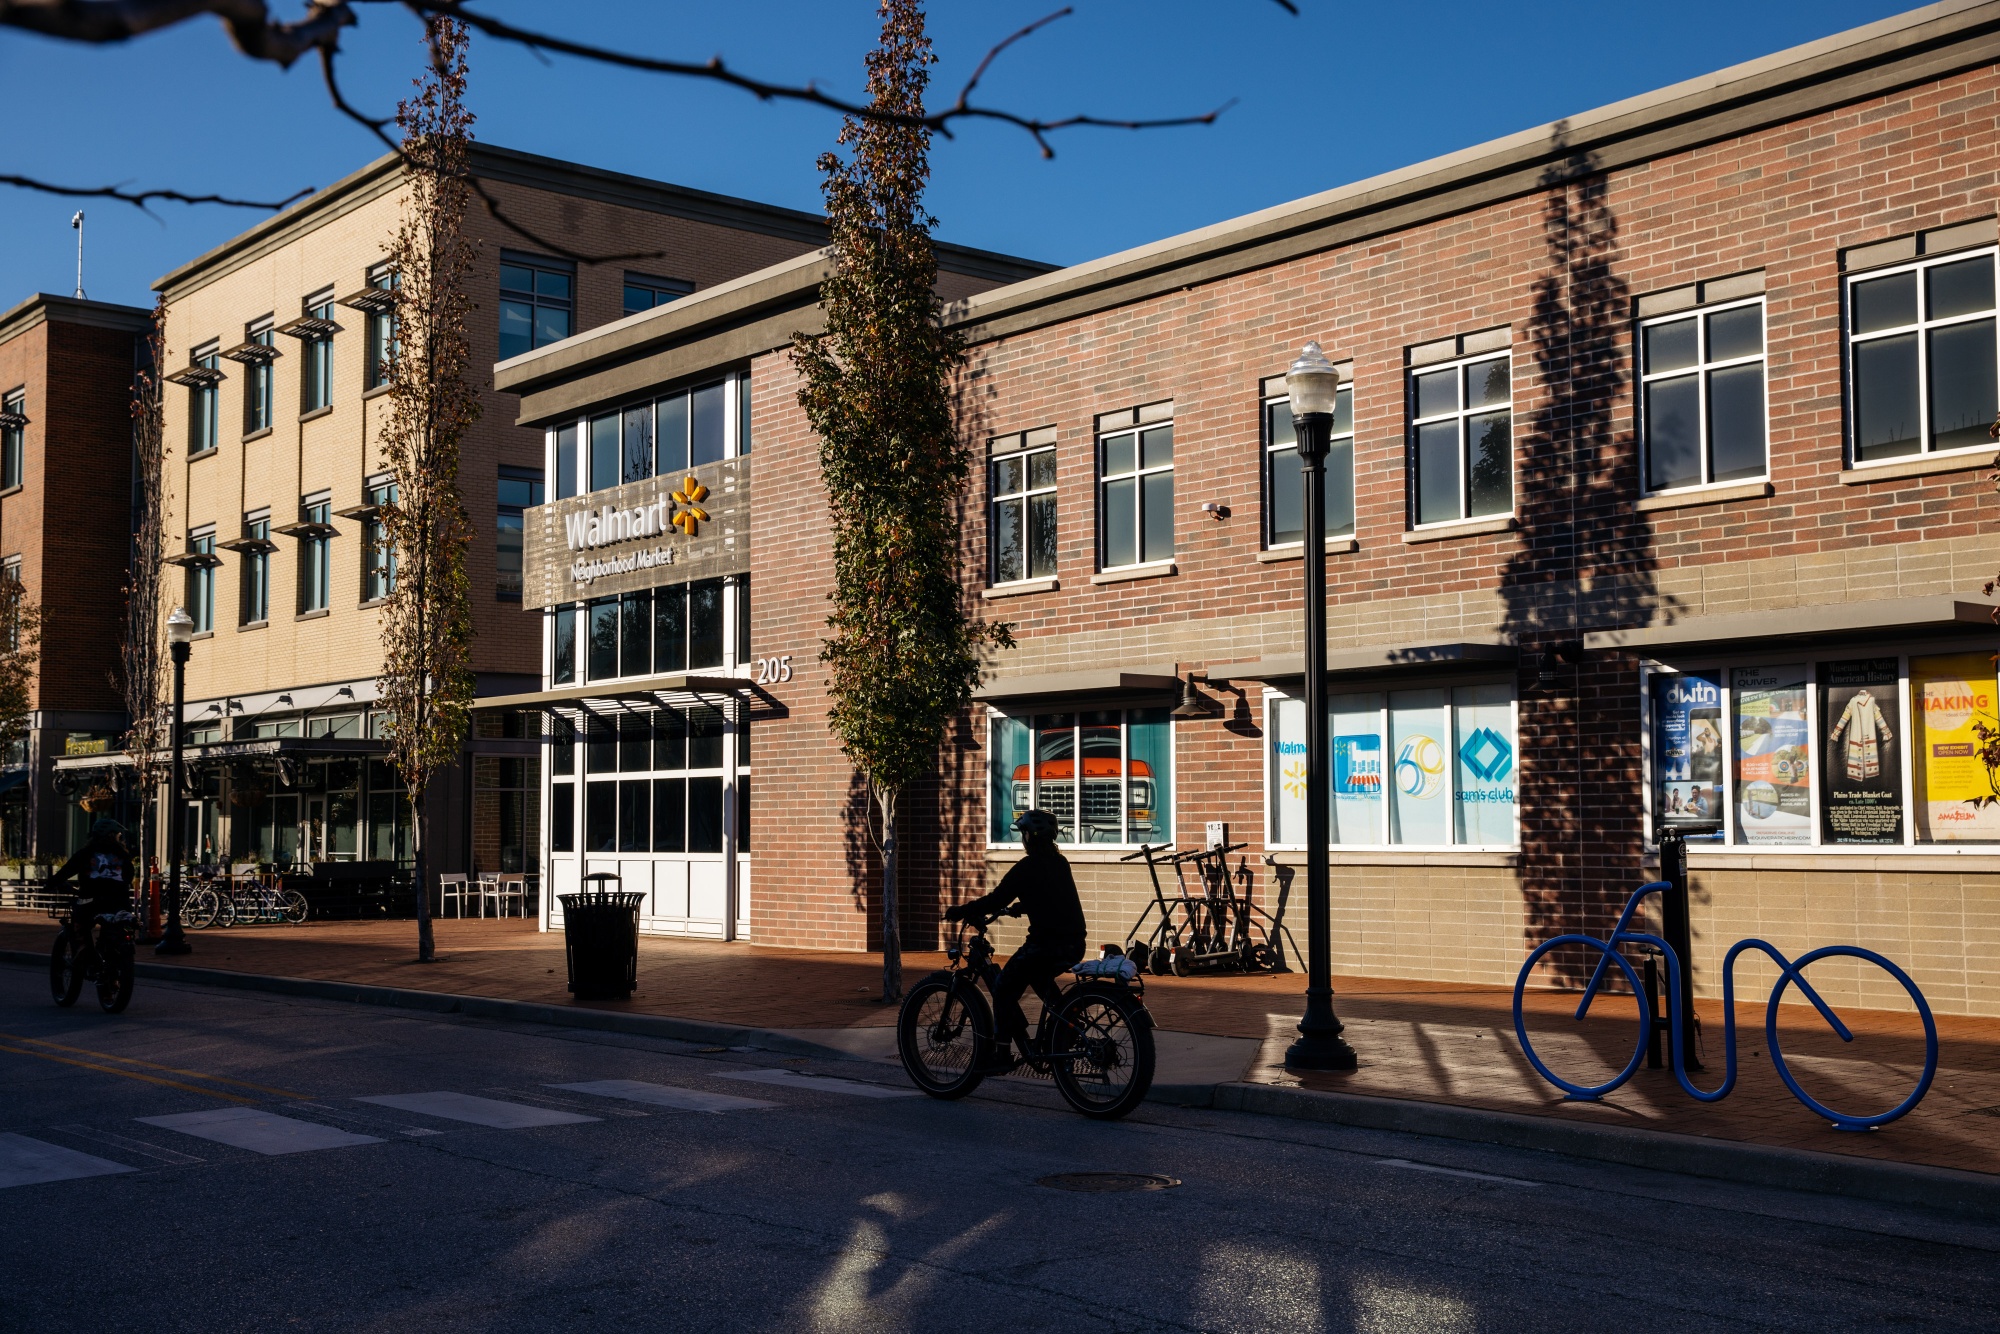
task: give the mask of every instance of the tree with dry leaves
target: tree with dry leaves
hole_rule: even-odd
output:
[[[167,767],[161,757],[172,741],[172,726],[164,696],[167,655],[162,608],[165,562],[166,460],[171,451],[166,437],[163,382],[165,305],[163,297],[155,305],[152,327],[132,389],[134,494],[126,614],[117,678],[130,722],[122,744],[132,765],[138,812],[137,849],[142,860],[149,856],[159,791]],[[178,806],[178,794],[166,805],[169,812]]]
[[[476,689],[470,662],[473,627],[467,559],[472,530],[459,487],[460,443],[478,416],[467,324],[472,305],[467,282],[478,248],[463,226],[469,198],[467,163],[473,117],[465,107],[466,28],[452,18],[427,19],[428,69],[398,111],[407,182],[402,221],[388,252],[396,283],[395,332],[389,363],[390,407],[381,442],[385,461],[396,479],[397,497],[381,509],[380,520],[396,560],[393,586],[381,615],[384,663],[378,687],[387,712],[389,751],[410,799],[420,961],[431,962],[435,952],[429,904],[427,793],[434,778],[458,762]]]
[[[805,381],[798,398],[817,436],[832,525],[835,584],[822,659],[829,667],[830,724],[868,788],[882,861],[881,916],[885,1002],[901,998],[898,806],[903,791],[933,773],[946,726],[963,711],[980,678],[980,646],[1012,643],[1007,626],[977,624],[967,613],[961,580],[959,512],[971,465],[955,428],[952,386],[964,356],[961,340],[942,322],[930,218],[923,206],[930,133],[924,123],[923,97],[934,58],[919,0],[882,0],[882,40],[868,58],[870,104],[885,115],[847,118],[838,142],[850,152],[821,156],[833,270],[820,290],[828,327],[823,335],[795,335],[793,358]]]

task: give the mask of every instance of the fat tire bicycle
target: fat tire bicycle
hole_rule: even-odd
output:
[[[1767,941],[1750,937],[1737,942],[1727,953],[1722,964],[1725,1071],[1721,1086],[1705,1093],[1688,1078],[1681,992],[1684,985],[1679,958],[1660,936],[1627,928],[1640,902],[1649,895],[1671,889],[1667,881],[1645,883],[1631,895],[1608,940],[1575,933],[1558,936],[1535,948],[1521,968],[1513,995],[1513,1023],[1524,1053],[1539,1074],[1566,1094],[1566,1101],[1597,1101],[1625,1084],[1636,1072],[1656,1029],[1651,1004],[1632,963],[1617,947],[1633,944],[1654,950],[1664,957],[1667,975],[1673,1074],[1685,1093],[1699,1101],[1713,1104],[1732,1093],[1737,1076],[1733,969],[1739,954],[1756,949],[1769,956],[1781,972],[1766,1007],[1765,1036],[1773,1066],[1793,1096],[1839,1131],[1869,1131],[1894,1121],[1912,1110],[1926,1094],[1934,1078],[1938,1059],[1937,1028],[1930,1009],[1915,981],[1890,959],[1855,945],[1825,946],[1791,961]],[[1925,1035],[1925,1064],[1914,1091],[1890,1110],[1872,1115],[1852,1115],[1826,1107],[1804,1091],[1786,1065],[1779,1037],[1778,1012],[1787,989],[1795,985],[1843,1042],[1852,1042],[1852,1032],[1803,975],[1807,966],[1826,958],[1853,958],[1875,965],[1890,975],[1909,995],[1922,1021]],[[1634,1052],[1622,1070],[1607,1083],[1591,1086],[1575,1084],[1554,1073],[1535,1051],[1525,1025],[1523,999],[1534,968],[1546,955],[1567,944],[1598,950],[1599,958],[1573,1017],[1583,1022],[1614,962],[1630,985],[1638,1007],[1639,1028]]]
[[[129,911],[98,913],[86,920],[82,915],[95,900],[79,899],[53,944],[50,955],[49,974],[51,995],[58,1007],[74,1006],[86,981],[95,982],[100,1009],[115,1015],[127,1008],[133,992],[135,968],[132,929],[136,915]]]
[[[1079,964],[1076,980],[1062,988],[1055,1005],[1045,1005],[1022,1063],[1030,1073],[1050,1077],[1068,1106],[1087,1117],[1110,1120],[1125,1116],[1144,1100],[1154,1077],[1156,1061],[1152,1016],[1145,1006],[1136,968],[1107,967],[1101,974],[1087,971],[1099,965]],[[990,1072],[997,1043],[991,995],[1001,973],[985,930],[993,918],[968,920],[947,946],[948,967],[920,980],[904,997],[897,1022],[898,1049],[905,1069],[919,1089],[936,1099],[955,1100],[969,1095]]]

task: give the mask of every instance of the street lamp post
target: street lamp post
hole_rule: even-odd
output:
[[[1300,1036],[1286,1051],[1286,1067],[1304,1070],[1356,1070],[1357,1055],[1342,1038],[1343,1026],[1334,1011],[1330,961],[1330,776],[1326,687],[1325,468],[1338,392],[1338,373],[1316,342],[1308,342],[1285,376],[1302,475],[1304,511],[1304,664],[1307,764],[1306,817],[1308,937],[1308,978],[1306,1011],[1298,1027]]]
[[[167,633],[173,669],[173,699],[170,720],[172,754],[167,826],[168,862],[167,924],[155,951],[159,955],[184,955],[192,952],[181,923],[181,873],[183,828],[186,817],[181,803],[184,777],[184,728],[183,723],[185,672],[191,651],[194,622],[184,607],[176,607],[167,620]]]

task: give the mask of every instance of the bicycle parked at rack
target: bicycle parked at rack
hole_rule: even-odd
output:
[[[1045,1005],[1023,1062],[1028,1073],[1050,1076],[1064,1100],[1076,1111],[1096,1119],[1119,1119],[1139,1105],[1152,1084],[1156,1061],[1152,1016],[1145,1006],[1138,970],[1120,954],[1078,964],[1055,1005]],[[995,918],[968,919],[947,946],[948,967],[917,982],[902,1002],[897,1028],[899,1055],[914,1084],[932,1097],[951,1101],[969,1095],[982,1081],[997,1044],[991,997],[1000,974],[986,929]]]
[[[1772,1064],[1791,1093],[1812,1112],[1827,1118],[1838,1131],[1865,1131],[1888,1124],[1911,1111],[1926,1094],[1935,1076],[1938,1058],[1937,1028],[1924,996],[1909,975],[1886,957],[1854,945],[1825,946],[1792,961],[1762,939],[1746,938],[1730,948],[1722,965],[1725,1072],[1722,1084],[1714,1091],[1700,1091],[1688,1077],[1681,991],[1685,984],[1678,955],[1658,935],[1626,929],[1642,899],[1673,888],[1667,881],[1645,883],[1632,894],[1608,939],[1576,934],[1563,934],[1542,944],[1529,955],[1518,976],[1513,999],[1513,1022],[1524,1053],[1543,1078],[1565,1091],[1567,1101],[1597,1101],[1629,1081],[1645,1055],[1656,1026],[1648,996],[1632,963],[1617,947],[1634,944],[1656,951],[1665,958],[1668,983],[1668,1012],[1671,1017],[1673,1071],[1684,1092],[1701,1102],[1719,1102],[1733,1090],[1737,1075],[1733,969],[1740,953],[1755,949],[1769,956],[1782,973],[1767,1002],[1765,1036]],[[1890,975],[1910,997],[1922,1021],[1926,1040],[1923,1071],[1910,1095],[1888,1111],[1872,1115],[1849,1115],[1824,1106],[1803,1090],[1784,1061],[1778,1030],[1779,1007],[1788,988],[1795,985],[1843,1042],[1852,1042],[1852,1032],[1803,975],[1806,967],[1827,958],[1851,958],[1875,965]],[[1542,958],[1564,945],[1582,945],[1601,954],[1573,1017],[1582,1022],[1614,962],[1632,989],[1639,1012],[1638,1042],[1625,1068],[1607,1083],[1591,1086],[1575,1084],[1554,1073],[1534,1050],[1524,1021],[1523,1000],[1529,978]]]
[[[93,914],[87,921],[82,914],[96,902],[89,898],[77,898],[72,909],[53,909],[50,914],[65,921],[51,949],[49,972],[51,995],[58,1007],[74,1006],[86,981],[95,981],[100,1008],[107,1013],[118,1014],[126,1008],[133,993],[135,965],[132,937],[136,914],[130,911]]]
[[[296,925],[305,922],[310,908],[302,892],[283,886],[275,877],[253,876],[232,876],[214,867],[197,867],[185,885],[182,915],[184,924],[193,929],[221,926],[286,923]]]

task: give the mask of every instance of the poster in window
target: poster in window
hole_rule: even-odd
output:
[[[1270,764],[1271,840],[1277,844],[1299,846],[1305,843],[1307,768],[1303,701],[1291,699],[1274,699],[1272,703],[1272,726],[1270,732]]]
[[[1911,659],[1911,694],[1922,711],[1920,732],[1914,747],[1917,839],[1927,842],[2000,842],[2000,791],[1982,757],[1983,730],[1990,736],[2000,722],[1995,713],[1996,673],[1994,657],[1989,651]]]
[[[1822,841],[1833,844],[1900,844],[1903,840],[1902,788],[1899,758],[1898,662],[1894,657],[1821,664],[1821,724],[1827,731],[1822,763]]]
[[[1377,693],[1334,696],[1329,702],[1329,726],[1332,791],[1332,841],[1337,844],[1380,844],[1384,773],[1381,716],[1382,697]]]
[[[1441,845],[1450,843],[1452,795],[1446,752],[1451,734],[1445,690],[1396,691],[1389,696],[1389,735],[1385,756],[1391,760],[1391,841],[1398,844]]]
[[[1746,844],[1806,844],[1811,842],[1810,783],[1811,766],[1805,666],[1801,664],[1775,667],[1738,668],[1733,675],[1736,758],[1735,788],[1737,841]]]
[[[1452,701],[1456,742],[1455,842],[1470,845],[1510,846],[1516,843],[1516,748],[1512,684],[1497,683],[1454,687]]]
[[[1655,675],[1652,681],[1656,775],[1656,829],[1677,828],[1690,837],[1716,837],[1723,820],[1721,786],[1723,761],[1720,675],[1701,671]]]

